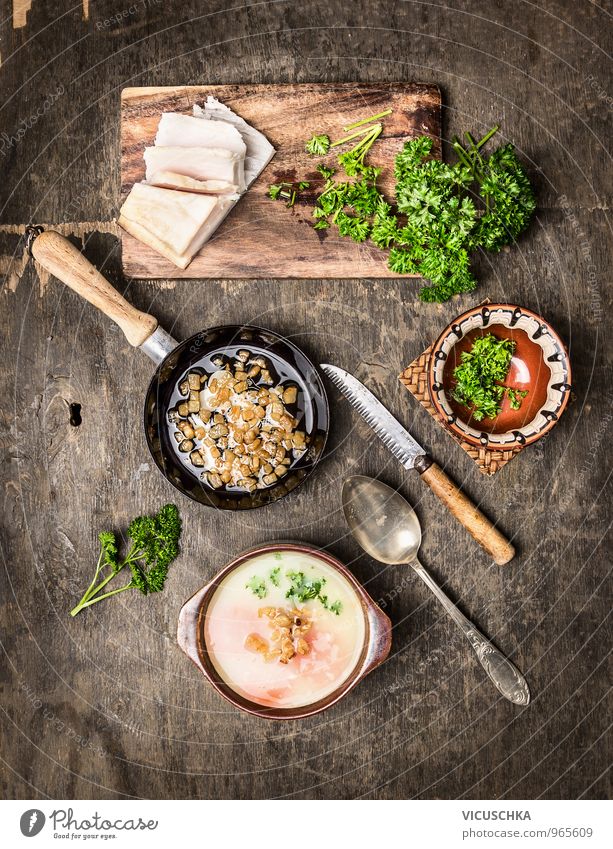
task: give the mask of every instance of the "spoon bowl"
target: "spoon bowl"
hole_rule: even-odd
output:
[[[345,481],[342,491],[342,502],[344,514],[349,527],[360,546],[372,557],[380,562],[393,565],[410,563],[417,555],[421,542],[421,526],[413,508],[399,493],[377,480],[357,475],[349,478]]]

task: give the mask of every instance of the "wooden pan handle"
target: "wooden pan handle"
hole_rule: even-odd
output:
[[[136,347],[142,345],[157,328],[158,322],[153,316],[138,310],[126,301],[122,296],[69,240],[57,232],[50,230],[42,232],[34,237],[30,248],[32,256],[42,267],[56,277],[114,321],[120,327],[130,344]]]
[[[498,565],[506,564],[514,557],[515,551],[512,545],[492,523],[473,503],[446,474],[436,463],[432,462],[423,471],[417,466],[422,478],[452,514],[468,531],[473,537],[492,557]],[[426,465],[425,461],[422,466]]]

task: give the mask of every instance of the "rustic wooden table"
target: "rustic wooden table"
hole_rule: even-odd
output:
[[[604,4],[566,0],[399,2],[283,0],[237,5],[157,0],[83,3],[1,0],[0,238],[2,361],[2,797],[137,797],[600,798],[607,797],[610,588],[606,544],[612,408],[609,286],[611,82],[609,12]],[[434,81],[444,90],[444,137],[469,128],[479,132],[500,121],[504,136],[515,141],[538,189],[539,215],[516,249],[478,261],[479,291],[439,307],[419,303],[415,280],[124,281],[120,278],[116,217],[119,192],[119,93],[123,86],[252,82],[354,81]],[[139,421],[152,365],[105,318],[27,261],[20,236],[27,222],[47,223],[81,239],[86,252],[137,306],[151,310],[178,339],[206,325],[254,320],[294,337],[315,358],[343,364],[365,380],[514,539],[519,555],[507,567],[494,566],[413,477],[405,474],[331,389],[334,418],[328,456],[316,475],[286,500],[251,514],[219,515],[179,498],[185,525],[183,550],[163,594],[146,599],[129,593],[72,620],[66,615],[92,574],[98,529],[124,529],[130,518],[178,496],[152,465]],[[182,602],[233,555],[253,543],[289,537],[324,546],[347,562],[395,621],[393,655],[341,704],[317,718],[283,726],[231,710],[205,682],[175,644],[176,617]],[[524,304],[548,318],[571,347],[575,399],[558,428],[488,480],[400,386],[396,375],[454,315],[485,297]],[[347,534],[339,509],[340,482],[351,472],[381,475],[414,502],[424,526],[423,560],[482,628],[511,654],[530,681],[534,702],[524,711],[498,698],[463,642],[426,590],[403,568],[383,569],[361,553]]]

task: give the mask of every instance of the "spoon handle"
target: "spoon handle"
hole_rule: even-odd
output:
[[[411,564],[417,573],[438,599],[446,611],[461,629],[473,648],[481,665],[500,693],[507,699],[515,704],[524,705],[530,704],[530,692],[526,681],[521,673],[517,669],[495,646],[479,632],[473,624],[457,607],[442,590],[419,561],[415,559]]]

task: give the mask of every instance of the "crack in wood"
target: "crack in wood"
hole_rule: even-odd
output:
[[[13,0],[13,28],[16,29],[25,27],[27,23],[27,17],[32,5],[32,0]]]
[[[12,4],[13,12],[13,28],[18,29],[26,27],[28,14],[32,7],[33,0],[13,0]],[[89,21],[89,0],[83,0],[82,5],[82,17],[84,21]]]
[[[43,228],[55,230],[63,235],[77,237],[81,242],[81,248],[85,248],[87,235],[94,232],[109,234],[119,239],[120,229],[115,220],[107,221],[70,222],[42,224]],[[30,258],[25,248],[25,241],[21,249],[21,255],[15,254],[0,255],[0,275],[5,278],[4,292],[15,293]],[[39,295],[43,295],[50,278],[50,274],[34,261],[34,265],[39,282]],[[2,224],[0,228],[0,234],[18,235],[23,236],[27,224]]]

